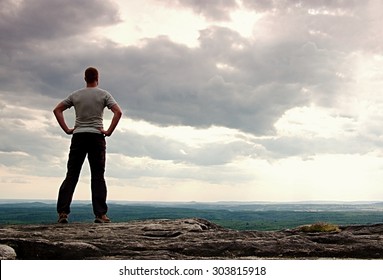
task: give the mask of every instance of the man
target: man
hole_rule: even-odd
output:
[[[115,129],[122,115],[121,109],[110,93],[102,89],[98,88],[99,76],[97,69],[89,66],[85,71],[85,75],[86,87],[74,92],[56,106],[53,111],[56,118],[60,126],[66,134],[71,135],[73,134],[72,138],[67,166],[67,173],[65,179],[62,183],[59,192],[57,204],[57,211],[59,215],[58,223],[68,223],[68,216],[70,212],[70,206],[75,189],[85,157],[88,156],[91,173],[91,186],[93,210],[95,217],[94,223],[107,223],[111,221],[106,215],[108,208],[106,203],[107,191],[106,183],[104,177],[106,153],[106,145],[105,136],[110,136]],[[74,128],[69,128],[66,123],[63,112],[74,105],[76,118]],[[103,124],[103,111],[105,106],[113,112],[113,117],[108,129],[104,131]]]

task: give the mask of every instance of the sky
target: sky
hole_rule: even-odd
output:
[[[66,1],[54,0],[0,0],[0,195],[0,199],[56,199],[59,187],[65,175],[70,137],[60,129],[52,113],[54,107],[76,89],[84,87],[83,72],[90,65],[100,70],[100,87],[109,91],[118,102],[124,114],[115,132],[107,141],[107,159],[106,176],[109,200],[142,201],[260,201],[279,202],[304,201],[383,201],[383,94],[383,2],[378,0],[363,1],[297,0],[147,0],[143,1],[99,0]],[[89,164],[85,162],[74,200],[90,200],[90,181]],[[64,112],[69,126],[74,124],[74,108]],[[107,128],[113,115],[106,109],[104,124]]]

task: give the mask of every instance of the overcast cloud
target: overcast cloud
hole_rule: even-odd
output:
[[[16,1],[1,0],[0,11],[0,128],[1,186],[3,198],[17,198],[24,193],[32,198],[54,198],[64,175],[69,138],[59,128],[51,112],[54,106],[71,92],[83,86],[83,70],[90,65],[98,67],[101,73],[100,86],[111,92],[124,111],[124,118],[115,134],[108,141],[108,170],[111,198],[130,200],[322,200],[383,200],[383,191],[377,183],[383,176],[383,162],[381,125],[383,120],[382,76],[383,56],[382,21],[383,9],[381,1],[310,1],[276,0],[210,1],[188,0],[144,1],[144,8],[134,2],[89,0],[63,2],[58,0]],[[185,41],[176,36],[184,29],[194,27],[197,35],[193,43],[185,30]],[[188,24],[171,20],[174,12],[192,18]],[[130,38],[135,31],[140,40],[122,43],[123,38]],[[69,123],[73,122],[73,109],[65,114]],[[158,189],[161,195],[152,190],[145,192],[149,185]],[[164,23],[150,20],[163,16]],[[85,169],[83,183],[87,184],[88,173]],[[167,28],[173,31],[152,33]],[[87,198],[87,194],[79,193],[79,198]],[[337,166],[339,172],[331,172]]]

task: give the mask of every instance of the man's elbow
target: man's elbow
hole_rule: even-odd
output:
[[[59,113],[59,110],[56,106],[53,110],[53,113],[56,117]]]
[[[67,107],[62,103],[60,103],[53,109],[53,113],[56,115],[61,113],[65,110],[66,110]]]
[[[122,112],[121,108],[117,105],[116,104],[113,108],[112,106],[112,112],[113,112],[115,117],[119,119],[122,117]]]

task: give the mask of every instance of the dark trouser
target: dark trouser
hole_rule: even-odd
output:
[[[106,202],[107,192],[106,183],[104,177],[106,153],[106,144],[104,136],[102,134],[90,133],[78,133],[73,135],[70,148],[69,157],[67,165],[67,172],[66,177],[59,190],[57,205],[57,212],[69,214],[70,212],[70,207],[77,182],[79,178],[82,166],[87,154],[91,172],[91,187],[93,211],[96,216],[106,214],[108,208]]]

